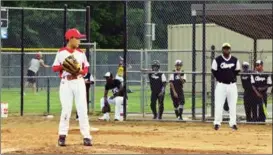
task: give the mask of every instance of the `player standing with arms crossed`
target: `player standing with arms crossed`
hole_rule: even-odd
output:
[[[253,120],[252,118],[252,114],[254,114],[254,108],[256,105],[257,104],[253,102],[253,94],[254,92],[252,88],[251,79],[251,75],[249,74],[245,74],[247,75],[241,75],[241,79],[242,85],[244,89],[244,105],[246,116],[246,120],[247,122],[251,122]],[[247,62],[243,62],[242,65],[242,73],[252,73],[251,69],[250,71],[249,68],[249,63]],[[256,109],[256,114],[257,112],[257,107]]]
[[[186,74],[182,73],[181,74],[182,61],[180,60],[176,60],[175,63],[175,69],[173,74],[171,74],[169,78],[170,86],[171,97],[173,102],[174,109],[176,116],[177,119],[179,120],[183,120],[182,116],[183,112],[183,109],[185,102],[183,87],[183,85],[186,81]]]
[[[212,68],[211,70],[213,74],[217,81],[217,84],[215,90],[215,112],[214,125],[214,129],[217,130],[219,129],[222,122],[223,106],[226,99],[227,97],[229,108],[229,114],[230,118],[229,125],[233,130],[237,130],[236,115],[236,107],[238,96],[238,92],[236,83],[237,79],[237,77],[236,77],[240,71],[240,63],[238,59],[230,54],[231,47],[229,43],[224,43],[222,46],[222,55],[219,56],[214,59],[212,64]]]
[[[69,124],[73,103],[74,98],[79,119],[80,131],[83,137],[83,144],[86,146],[92,146],[91,139],[89,121],[87,113],[86,90],[85,82],[83,77],[88,71],[89,64],[87,60],[86,55],[78,48],[80,43],[80,38],[82,38],[86,35],[79,34],[81,33],[76,29],[70,29],[65,33],[65,37],[68,42],[65,48],[61,48],[57,53],[53,65],[53,72],[59,72],[61,80],[60,84],[60,88],[59,92],[62,109],[60,119],[59,130],[58,134],[59,134],[58,146],[65,146],[65,140],[68,133],[69,128]]]
[[[252,104],[255,104],[256,108],[254,109],[255,113],[253,113],[254,121],[259,122],[265,122],[266,118],[267,97],[267,92],[268,88],[272,85],[272,81],[270,75],[264,74],[258,74],[260,73],[264,73],[263,68],[263,61],[259,60],[257,60],[255,64],[255,69],[257,74],[255,74],[251,75],[251,79],[252,87],[255,93],[252,102],[255,102]],[[257,114],[258,111],[258,116]]]

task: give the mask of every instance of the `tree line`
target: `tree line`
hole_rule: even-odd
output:
[[[123,24],[123,3],[118,1],[70,1],[66,2],[58,1],[2,1],[2,6],[17,7],[53,8],[63,8],[66,3],[68,8],[79,9],[85,9],[86,6],[91,6],[91,40],[97,42],[100,49],[101,48],[118,49],[123,48],[123,35],[124,31]],[[25,47],[34,48],[57,48],[63,45],[63,11],[50,11],[28,10],[24,10],[24,43]],[[197,2],[177,1],[152,1],[152,22],[156,24],[156,39],[153,43],[153,48],[167,48],[168,37],[167,30],[167,25],[180,24],[189,24],[192,22],[191,17],[191,4]],[[139,1],[128,1],[127,19],[128,23],[127,27],[128,31],[128,44],[129,48],[144,48],[144,2]],[[2,47],[20,47],[21,43],[21,10],[11,10],[9,12],[9,18],[8,39],[2,39]],[[85,12],[68,12],[68,28],[77,27],[81,32],[85,32]],[[241,0],[237,2],[246,2],[246,0]]]

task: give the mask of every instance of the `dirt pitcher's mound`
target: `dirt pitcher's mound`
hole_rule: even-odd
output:
[[[144,153],[153,154],[234,154],[247,154],[251,153],[258,154],[272,154],[272,125],[239,125],[239,131],[232,131],[227,124],[222,125],[219,131],[214,131],[212,124],[204,123],[179,123],[157,122],[125,122],[121,123],[107,122],[92,122],[92,126],[98,128],[99,130],[91,132],[93,139],[93,147],[86,147],[82,145],[82,137],[78,126],[78,122],[72,120],[70,124],[71,128],[67,137],[67,147],[60,147],[57,145],[58,135],[58,126],[59,122],[56,118],[51,120],[40,118],[15,117],[17,118],[9,118],[9,121],[2,122],[1,136],[2,153],[20,154],[24,153],[29,154],[85,154],[97,153],[100,154],[104,153],[109,154],[140,154]]]

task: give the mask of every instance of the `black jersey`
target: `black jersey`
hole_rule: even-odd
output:
[[[245,91],[248,92],[252,92],[253,91],[251,81],[251,75],[249,74],[245,75],[242,75],[240,76],[241,78],[242,85]],[[246,73],[250,73],[253,71],[246,71],[248,72],[243,72]]]
[[[240,65],[239,61],[236,57],[232,56],[228,59],[221,55],[221,56],[216,57],[212,64],[212,71],[217,81],[220,82],[228,84],[236,82],[236,77],[240,70]]]
[[[116,96],[123,96],[124,95],[124,91],[122,89],[122,92],[119,92],[121,86],[122,87],[120,80],[114,79],[112,83],[110,84],[111,83],[106,83],[105,88],[105,90],[112,90],[113,95]]]
[[[173,85],[175,89],[175,90],[178,95],[183,93],[183,83],[181,79],[181,76],[186,82],[186,75],[183,73],[176,72],[176,73],[171,74],[169,80],[169,82],[173,83]],[[171,91],[172,93],[172,90]]]
[[[148,76],[149,78],[151,91],[155,93],[160,93],[162,88],[163,87],[165,82],[166,82],[166,76],[164,74],[159,72],[160,73],[149,73]]]
[[[270,75],[262,74],[255,74],[251,75],[251,83],[257,88],[261,87],[270,86],[272,85],[272,80]],[[264,91],[262,92],[264,92],[268,91],[266,90]]]

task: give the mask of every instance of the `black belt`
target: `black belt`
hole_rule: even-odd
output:
[[[218,81],[221,83],[228,84],[232,84],[236,82],[228,82]]]

